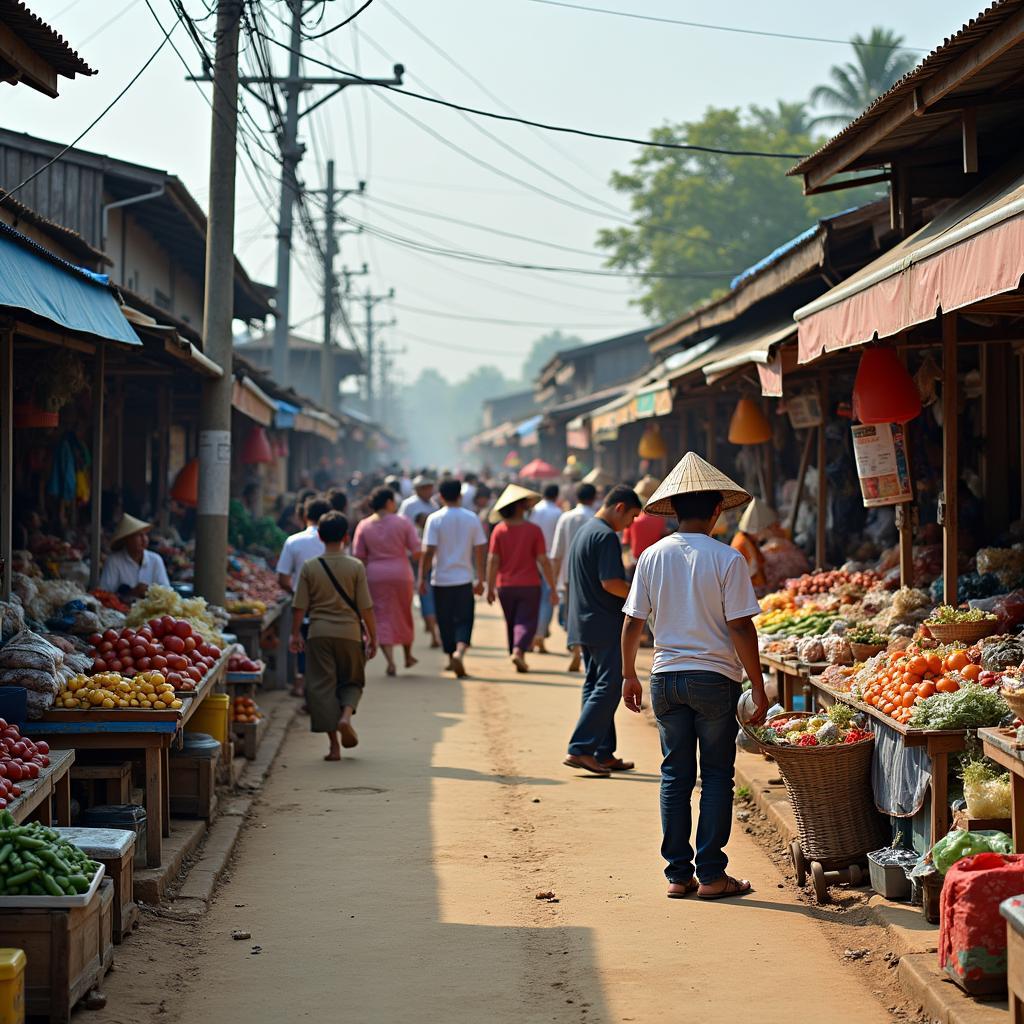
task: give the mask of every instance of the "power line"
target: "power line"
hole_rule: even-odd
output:
[[[672,24],[694,28],[756,36],[841,45],[847,46],[851,45],[851,40],[786,33],[704,23],[597,7],[587,5],[563,2],[563,0],[528,0],[534,3],[574,10],[604,14],[633,19],[666,24]],[[864,42],[861,45],[890,50],[894,48],[884,44]],[[919,48],[900,46],[899,49],[922,53],[927,52]]]
[[[166,44],[176,25],[164,32],[163,38],[150,56],[122,89],[83,131],[71,142],[62,148],[55,156],[33,172],[12,189],[8,190],[0,199],[0,203],[5,201],[61,159],[97,125],[132,87],[153,62]]]
[[[358,16],[370,6],[373,0],[366,0],[363,4],[349,16],[338,24],[322,32],[314,34],[304,34],[303,38],[312,41],[325,37],[354,21]]]
[[[463,346],[424,337],[408,331],[400,325],[393,329],[401,336],[414,343],[424,345],[428,347],[480,356],[486,353],[487,359],[499,359],[503,358],[520,362],[527,356],[528,352],[518,352],[503,350],[482,350],[480,346]]]
[[[749,150],[736,150],[683,143],[655,141],[633,137],[615,135],[535,121],[517,116],[489,111],[417,92],[397,86],[375,83],[390,91],[461,112],[550,131],[607,141],[623,142],[645,147],[743,157],[794,160],[803,159],[807,154],[784,153]],[[303,55],[305,59],[330,71],[366,81],[358,75],[308,55]],[[290,52],[296,52],[288,45],[268,36],[268,41]]]
[[[636,330],[636,324],[618,326],[605,323],[557,323],[549,321],[528,321],[457,314],[442,310],[437,310],[407,305],[396,301],[395,308],[409,312],[448,319],[514,327],[534,327],[544,329],[556,329]]]

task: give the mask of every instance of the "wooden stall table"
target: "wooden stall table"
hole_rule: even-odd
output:
[[[778,692],[778,701],[786,711],[794,711],[793,700],[797,693],[809,692],[810,667],[795,658],[783,658],[776,654],[760,653],[762,668],[773,674]]]
[[[949,806],[948,781],[948,762],[950,753],[959,753],[967,748],[969,730],[936,730],[914,729],[895,721],[872,706],[854,698],[848,693],[832,689],[822,682],[819,677],[811,677],[810,684],[819,694],[834,701],[838,700],[863,713],[872,719],[892,729],[900,735],[906,747],[924,747],[931,760],[932,770],[931,795],[930,836],[929,848],[949,831],[951,822]]]
[[[19,825],[29,819],[40,820],[45,826],[50,826],[56,817],[56,823],[61,826],[70,826],[70,771],[75,759],[75,750],[52,750],[49,755],[50,765],[41,771],[37,779],[19,783],[22,794],[6,807]]]
[[[1017,746],[1015,728],[995,728],[978,729],[978,736],[982,743],[984,755],[995,761],[1010,772],[1012,809],[1011,816],[1014,853],[1024,853],[1024,751]]]
[[[272,673],[264,677],[272,689],[283,689],[288,687],[288,645],[290,633],[290,599],[285,599],[272,606],[261,616],[234,616],[229,619],[227,630],[236,636],[250,658],[257,660],[261,658],[260,637],[276,623],[277,625],[278,645],[274,655],[274,667]]]
[[[169,778],[167,770],[168,752],[199,703],[193,697],[185,697],[182,709],[157,711],[129,709],[113,711],[83,710],[49,710],[41,719],[27,723],[22,730],[25,735],[46,740],[52,749],[111,751],[142,751],[145,765],[145,804],[147,816],[147,865],[155,868],[161,865],[163,837],[169,835]]]

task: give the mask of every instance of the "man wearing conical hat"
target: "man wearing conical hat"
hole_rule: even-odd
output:
[[[100,576],[99,585],[101,589],[129,598],[144,596],[150,584],[170,585],[163,559],[156,553],[148,550],[148,535],[152,525],[127,514],[122,517],[111,539],[111,552],[104,565]]]
[[[622,639],[624,703],[634,713],[641,710],[642,686],[636,675],[635,662],[644,623],[652,616],[655,651],[651,677],[651,703],[659,726],[663,755],[660,801],[669,898],[682,898],[694,892],[702,899],[717,899],[749,893],[751,883],[727,875],[728,859],[724,851],[731,832],[737,725],[735,715],[744,669],[750,679],[756,709],[753,722],[761,721],[768,708],[752,617],[760,611],[743,555],[710,536],[724,509],[737,508],[751,501],[750,494],[693,452],[687,454],[650,498],[644,509],[650,514],[676,517],[679,531],[648,547],[639,559],[626,603]],[[695,851],[691,844],[693,791],[696,780],[699,749],[701,791]]]

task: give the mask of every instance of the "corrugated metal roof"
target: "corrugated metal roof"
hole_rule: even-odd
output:
[[[96,74],[58,32],[29,10],[21,0],[0,0],[0,23],[5,25],[56,70],[57,74],[69,78],[74,78],[76,74],[89,75]]]

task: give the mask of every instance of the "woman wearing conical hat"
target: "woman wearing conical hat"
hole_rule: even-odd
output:
[[[646,504],[647,513],[676,517],[679,531],[643,551],[623,610],[626,616],[622,634],[623,698],[629,710],[640,712],[643,689],[636,675],[635,661],[645,620],[653,617],[654,657],[651,678],[651,701],[661,736],[663,759],[660,797],[669,898],[681,898],[695,892],[702,900],[744,895],[752,889],[749,882],[729,876],[725,851],[731,829],[737,726],[735,715],[744,669],[750,678],[755,705],[754,723],[762,719],[768,708],[753,618],[760,611],[743,555],[710,536],[722,511],[748,504],[751,495],[695,453],[687,453]],[[694,851],[691,807],[699,750],[701,783],[700,810]]]
[[[747,507],[740,519],[737,530],[730,545],[742,554],[747,564],[753,586],[759,593],[766,585],[766,561],[760,545],[767,536],[770,530],[778,524],[778,517],[774,510],[763,500],[755,498]]]

